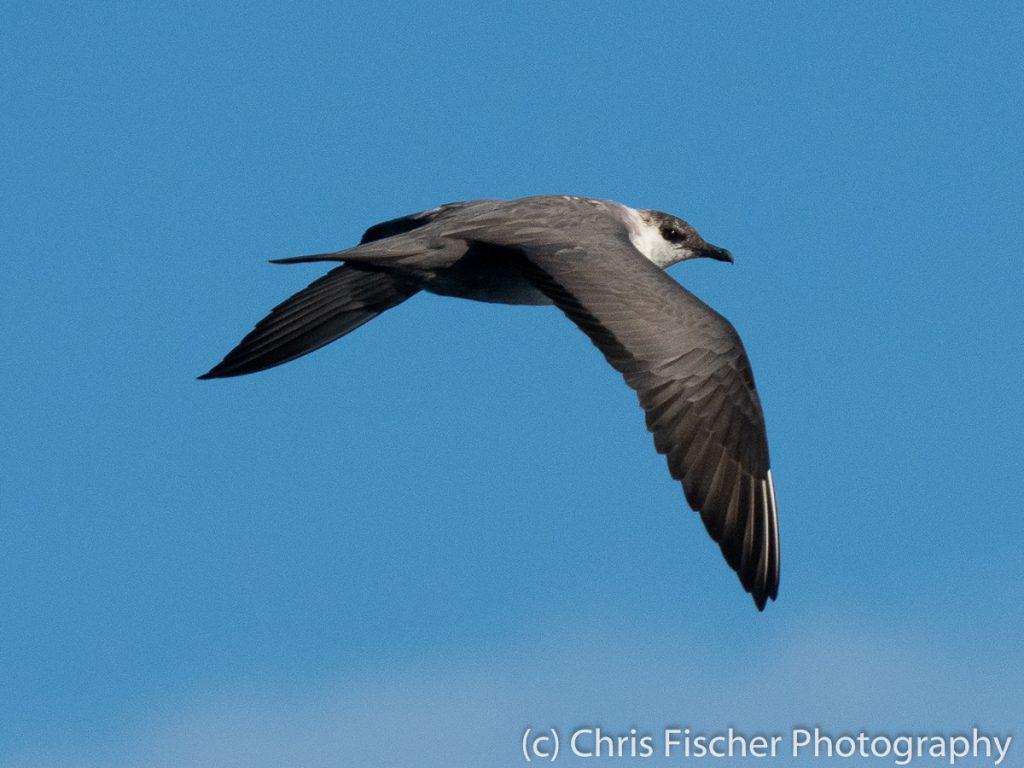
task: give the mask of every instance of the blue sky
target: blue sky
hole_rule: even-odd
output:
[[[0,225],[4,234],[0,568],[0,765],[21,766],[519,765],[522,729],[596,724],[616,732],[678,724],[769,732],[814,722],[837,731],[1014,731],[1022,724],[1022,450],[1024,146],[1020,4],[665,3],[370,5],[56,4],[8,3],[0,33]],[[267,259],[344,247],[374,222],[450,200],[568,191],[674,212],[736,255],[736,264],[682,263],[670,273],[734,322],[746,343],[765,407],[782,524],[780,600],[758,615],[655,453],[634,397],[581,334],[554,309],[494,306],[421,295],[334,345],[279,369],[230,381],[196,382],[271,306],[324,271],[322,267],[266,265]]]

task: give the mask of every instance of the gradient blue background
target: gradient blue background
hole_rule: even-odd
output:
[[[4,3],[0,124],[3,364],[0,368],[0,765],[13,766],[519,765],[523,727],[658,732],[665,724],[771,733],[802,724],[853,732],[1015,731],[1022,723],[1022,468],[1024,91],[1021,4],[638,3],[538,4],[88,4]],[[736,255],[736,264],[683,263],[671,273],[733,321],[746,341],[767,415],[782,525],[783,569],[779,601],[759,615],[655,454],[634,397],[580,333],[554,309],[492,306],[422,295],[321,352],[257,377],[196,382],[270,307],[324,270],[266,265],[264,259],[345,247],[373,222],[450,200],[575,192],[678,213]]]

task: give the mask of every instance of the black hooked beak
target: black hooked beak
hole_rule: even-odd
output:
[[[730,251],[706,243],[704,247],[698,252],[700,256],[706,257],[725,262],[733,263],[733,257]]]

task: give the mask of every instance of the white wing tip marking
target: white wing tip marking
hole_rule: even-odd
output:
[[[770,506],[772,541],[773,552],[775,553],[775,563],[776,573],[774,578],[777,578],[777,574],[779,554],[780,549],[779,544],[779,531],[776,496],[773,478],[771,470],[769,468],[766,478],[768,490],[767,497]]]

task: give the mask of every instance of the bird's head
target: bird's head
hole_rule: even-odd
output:
[[[689,223],[670,214],[653,210],[639,210],[641,225],[640,229],[630,234],[635,247],[649,259],[661,268],[688,259],[705,257],[728,262],[734,262],[729,251],[706,242]]]

